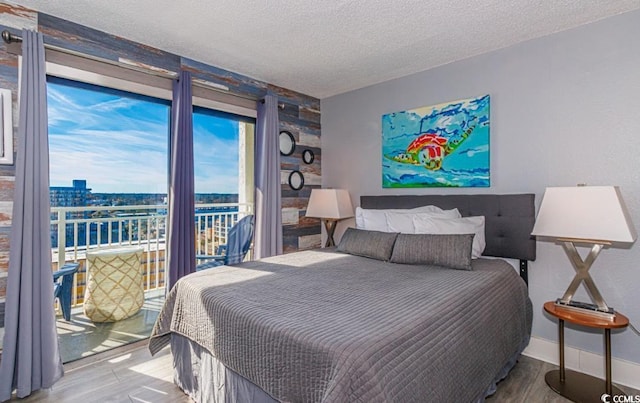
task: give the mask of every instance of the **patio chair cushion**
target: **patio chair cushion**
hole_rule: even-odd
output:
[[[144,302],[143,279],[141,267],[142,248],[116,248],[114,249],[103,249],[87,252],[88,270],[88,277],[84,303],[84,313],[91,320],[95,322],[113,322],[127,318],[137,313],[142,307]]]

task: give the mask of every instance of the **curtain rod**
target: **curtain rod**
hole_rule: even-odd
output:
[[[165,72],[145,69],[138,66],[121,63],[115,61],[94,56],[49,44],[44,43],[44,47],[49,50],[55,51],[89,60],[96,61],[111,65],[160,77],[170,79],[174,79],[178,74],[174,72]],[[5,43],[9,44],[14,43],[22,42],[22,37],[14,34],[7,30],[3,30],[1,36]]]
[[[137,66],[120,63],[111,60],[93,56],[52,45],[44,44],[45,48],[55,51],[90,60],[96,61],[139,72],[164,78],[173,80],[177,76],[177,72],[164,72],[141,68]],[[197,79],[192,79],[192,84],[199,87],[233,96],[250,100],[257,101],[258,99],[252,97],[229,93],[228,88],[219,88],[219,84],[214,83],[210,83],[205,80]],[[22,42],[22,38],[18,35],[13,34],[8,30],[3,30],[1,36],[4,42],[8,44]],[[277,107],[283,111],[286,105],[280,102]],[[264,104],[264,98],[259,101]]]
[[[23,39],[11,34],[11,32],[7,30],[3,30],[1,35],[4,42],[9,43],[21,41]]]
[[[278,103],[278,108],[282,110],[284,110],[286,106],[285,105],[284,103]],[[263,98],[264,99],[260,99],[260,103],[263,104],[265,103],[265,99]]]

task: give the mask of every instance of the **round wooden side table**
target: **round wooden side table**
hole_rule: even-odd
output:
[[[559,394],[575,402],[581,402],[600,401],[600,397],[605,393],[611,396],[620,395],[627,395],[621,390],[612,384],[611,375],[611,329],[624,328],[629,324],[628,318],[616,311],[615,319],[611,320],[578,312],[557,306],[554,301],[544,303],[544,310],[558,319],[560,364],[558,370],[549,371],[545,376],[545,380],[549,387]],[[587,327],[604,329],[605,347],[605,380],[570,370],[565,370],[564,349],[564,321]]]

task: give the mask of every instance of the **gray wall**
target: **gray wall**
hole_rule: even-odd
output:
[[[570,186],[580,183],[620,186],[636,227],[640,228],[640,12],[636,11],[416,74],[322,100],[323,186],[349,189],[355,205],[362,194],[469,193],[505,193],[534,192],[539,206],[545,186]],[[482,95],[491,94],[491,188],[441,189],[381,189],[381,114]],[[640,327],[640,241],[628,249],[607,249],[602,252],[591,272],[607,303],[628,316],[636,327]],[[557,341],[557,322],[541,313],[543,303],[561,296],[572,278],[574,271],[560,246],[538,241],[538,259],[529,266],[530,292],[535,311],[533,335]],[[640,337],[629,330],[613,333],[613,356],[640,363]],[[569,326],[565,338],[567,345],[602,354],[604,348],[600,332]],[[580,300],[589,300],[581,286]]]

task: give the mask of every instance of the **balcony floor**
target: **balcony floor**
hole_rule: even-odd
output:
[[[83,313],[82,306],[73,308],[70,322],[65,321],[61,315],[57,315],[57,325],[61,355],[64,363],[66,363],[111,349],[148,338],[164,301],[164,288],[145,293],[145,303],[140,312],[129,318],[111,323],[95,323],[89,320]]]

